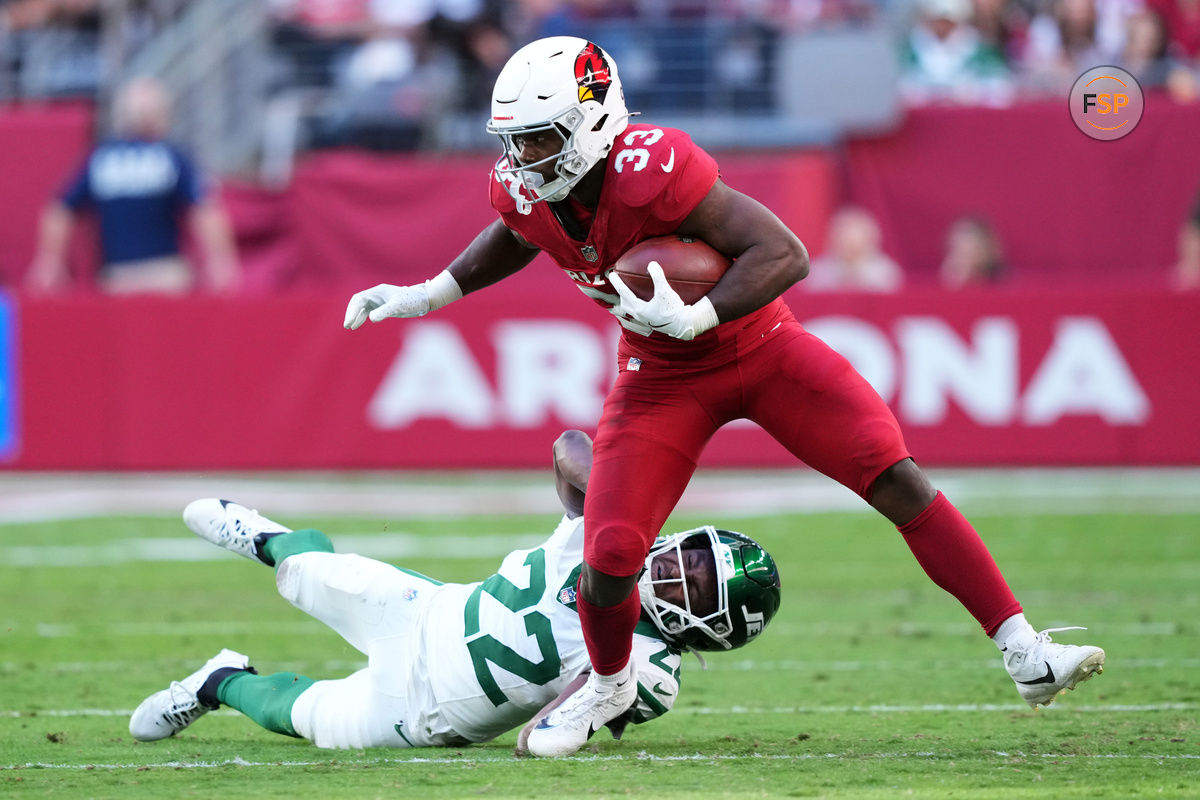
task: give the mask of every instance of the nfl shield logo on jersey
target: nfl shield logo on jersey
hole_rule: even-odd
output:
[[[598,254],[595,248],[591,245],[588,245],[581,247],[581,252],[584,258],[589,262],[596,262],[598,259]]]
[[[576,602],[576,589],[573,587],[564,587],[559,594],[559,602],[566,605],[570,605]]]
[[[402,593],[403,600],[410,602],[416,599],[418,595],[418,590],[411,587],[406,587]]]

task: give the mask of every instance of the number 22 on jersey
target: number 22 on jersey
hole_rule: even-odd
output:
[[[487,696],[496,707],[508,701],[492,673],[488,661],[540,687],[559,676],[561,660],[554,637],[550,618],[534,609],[545,593],[545,551],[539,548],[530,552],[524,562],[530,569],[530,586],[523,590],[501,575],[493,575],[478,586],[467,601],[464,611],[464,630],[476,677]],[[531,661],[489,634],[480,635],[480,603],[485,592],[515,614],[522,615],[526,634],[535,637],[541,661]]]

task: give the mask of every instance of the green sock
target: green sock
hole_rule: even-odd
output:
[[[273,563],[277,568],[288,556],[306,552],[334,552],[334,548],[330,538],[320,531],[313,529],[303,529],[292,532],[271,536],[262,546],[263,552]]]
[[[294,673],[286,672],[262,676],[240,670],[221,681],[216,692],[219,701],[241,712],[267,730],[299,738],[291,722],[291,709],[300,695],[315,682],[311,679]]]

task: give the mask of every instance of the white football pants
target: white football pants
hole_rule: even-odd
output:
[[[344,679],[318,681],[299,696],[291,711],[292,724],[299,734],[321,748],[405,747],[438,744],[403,726],[408,710],[406,698],[396,688],[412,668],[408,638],[422,603],[438,584],[378,561],[351,554],[308,552],[287,557],[277,569],[276,582],[281,595],[296,607],[329,626],[368,658],[368,666]]]

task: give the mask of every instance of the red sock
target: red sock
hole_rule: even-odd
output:
[[[933,502],[913,520],[898,528],[919,563],[933,582],[957,598],[981,625],[989,636],[993,635],[1004,620],[1022,610],[982,540],[968,521],[939,491]]]
[[[628,663],[632,648],[632,635],[640,616],[641,606],[639,591],[635,588],[625,600],[615,606],[603,607],[595,606],[585,601],[581,595],[577,595],[576,601],[584,638],[594,671],[600,675],[613,675],[619,673]]]

